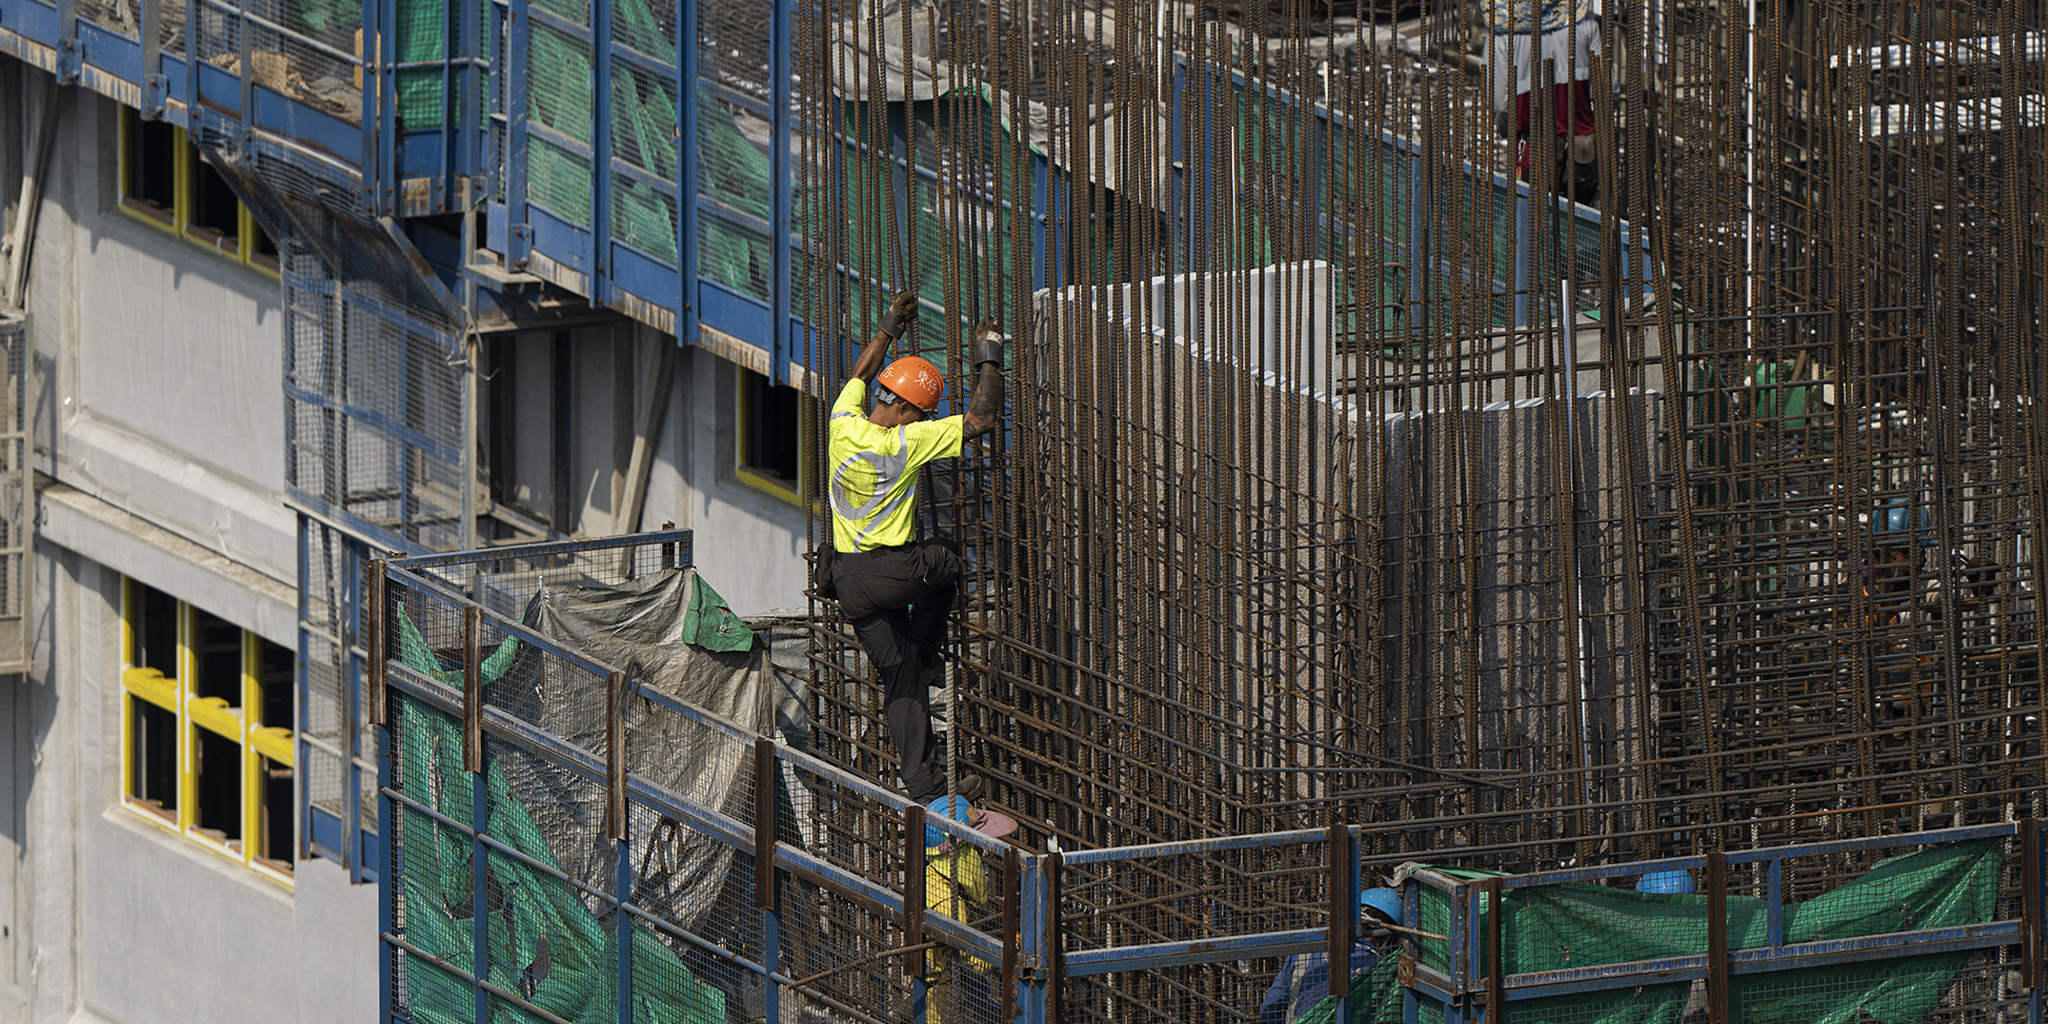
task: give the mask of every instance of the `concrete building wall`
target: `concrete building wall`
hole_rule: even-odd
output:
[[[122,211],[118,206],[119,106],[81,89],[62,89],[58,134],[48,165],[27,298],[42,385],[36,408],[41,470],[285,581],[295,578],[296,523],[281,501],[284,464],[280,290],[276,280]],[[17,121],[8,134],[26,132]]]
[[[143,1023],[162,1020],[364,1021],[377,1015],[376,894],[327,861],[300,862],[289,889],[156,824],[122,803],[120,579],[126,574],[280,644],[295,645],[296,524],[283,495],[282,322],[278,281],[120,210],[120,107],[80,89],[59,90],[59,126],[43,184],[27,299],[36,360],[37,467],[45,474],[44,525],[37,551],[36,666],[26,677],[0,679],[0,711],[9,723],[0,757],[0,1021]],[[660,410],[638,523],[645,530],[668,520],[697,532],[697,564],[741,614],[803,604],[805,507],[744,482],[737,471],[735,366],[701,349],[673,349],[667,375],[652,375],[654,350],[676,340],[622,320],[570,330],[566,381],[557,390],[551,336],[521,337],[513,419],[522,444],[523,500],[549,508],[560,480],[576,534],[599,537],[627,528],[631,452],[652,401]],[[0,110],[0,193],[16,195],[30,115],[49,78],[8,68]],[[576,410],[565,445],[554,447],[547,408],[561,394]]]
[[[737,470],[735,366],[702,348],[683,349],[670,414],[657,451],[656,474],[651,482],[648,521],[658,524],[664,517],[695,531],[695,558],[701,572],[741,616],[804,605],[806,518],[803,506],[740,481]]]
[[[58,127],[44,177],[27,299],[36,365],[37,467],[48,475],[35,568],[36,665],[26,676],[0,678],[0,710],[8,724],[0,765],[0,1022],[227,1020],[361,1021],[375,1018],[377,997],[375,889],[351,886],[339,866],[302,861],[289,888],[157,825],[122,804],[120,585],[126,573],[280,644],[294,644],[295,521],[281,499],[284,445],[278,281],[122,212],[117,206],[118,107],[81,89],[60,89]],[[39,105],[49,77],[13,73],[0,103],[6,195],[17,195],[31,104]]]

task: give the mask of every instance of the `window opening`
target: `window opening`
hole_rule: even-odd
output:
[[[294,784],[294,652],[145,584],[122,580],[122,702],[124,802],[151,820],[283,881],[290,882],[296,823]]]
[[[177,722],[175,714],[155,705],[135,701],[139,706],[134,740],[135,765],[131,783],[131,795],[146,810],[175,823],[178,804],[176,746]]]
[[[138,111],[124,108],[121,112],[119,190],[122,209],[240,263],[275,274],[280,266],[277,250],[262,234],[253,216],[218,170],[204,161],[187,133],[165,122],[142,119]]]
[[[255,760],[255,819],[250,825],[251,856],[280,872],[290,872],[295,838],[294,771],[289,761],[281,762],[259,752]],[[287,733],[295,719],[294,654],[289,648],[255,638],[256,683],[260,689],[260,700],[251,702],[261,710],[258,745],[261,750],[262,729],[268,728]]]
[[[241,251],[240,238],[243,217],[241,203],[226,181],[213,167],[197,157],[195,151],[191,164],[194,186],[186,230],[192,237],[221,251],[239,255]]]
[[[194,727],[197,744],[193,766],[195,791],[197,795],[196,830],[216,842],[227,844],[241,839],[241,786],[240,743],[205,728]]]
[[[196,608],[193,613],[195,677],[189,691],[198,698],[216,697],[228,701],[231,706],[240,706],[242,694],[242,630],[226,621]]]
[[[123,695],[132,751],[126,776],[127,791],[141,810],[175,824],[179,803],[177,760],[178,722],[174,710],[130,695]],[[169,696],[174,689],[179,654],[177,643],[177,608],[175,600],[162,592],[133,581],[124,581],[124,632],[128,640],[124,661],[146,674],[153,673],[156,694]]]
[[[812,423],[817,419],[817,404],[795,387],[774,386],[767,377],[744,368],[739,368],[738,400],[737,461],[741,479],[792,500],[807,494],[806,441]]]
[[[123,164],[122,203],[124,207],[170,226],[175,226],[176,184],[176,161],[183,142],[180,132],[168,122],[143,120],[135,112],[124,110],[124,140],[129,143]]]

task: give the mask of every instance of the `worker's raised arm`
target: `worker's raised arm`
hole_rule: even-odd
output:
[[[1004,384],[1001,365],[1003,338],[999,325],[994,319],[984,319],[975,326],[973,359],[977,367],[977,378],[972,397],[963,418],[963,439],[971,439],[994,431],[999,427],[1004,400]]]
[[[905,291],[893,297],[887,311],[877,325],[877,333],[862,351],[852,369],[851,376],[870,383],[883,367],[888,347],[900,335],[907,324],[916,318],[919,311],[918,297],[915,291]]]

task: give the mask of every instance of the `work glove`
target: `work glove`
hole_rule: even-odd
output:
[[[916,318],[920,310],[917,293],[913,291],[904,291],[894,296],[887,311],[880,320],[878,330],[893,340],[899,338],[908,324]]]
[[[992,318],[985,318],[975,325],[972,360],[975,364],[994,363],[1000,368],[1002,360],[1002,351],[1005,340],[998,322]]]

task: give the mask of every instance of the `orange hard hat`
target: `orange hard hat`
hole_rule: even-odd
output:
[[[934,364],[918,356],[904,356],[890,363],[878,376],[877,382],[901,398],[927,412],[933,411],[945,390],[945,377]]]

